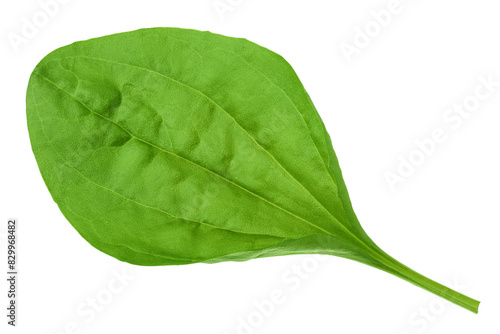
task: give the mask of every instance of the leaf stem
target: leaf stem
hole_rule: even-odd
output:
[[[380,249],[375,250],[379,255],[376,259],[390,270],[382,269],[388,272],[417,286],[426,290],[455,304],[477,314],[480,302],[461,293],[426,277],[396,260]]]

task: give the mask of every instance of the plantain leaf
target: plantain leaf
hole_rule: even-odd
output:
[[[358,261],[388,272],[477,313],[479,302],[426,278],[398,262],[381,250],[366,234],[355,216],[329,136],[312,102],[292,68],[281,56],[246,40],[192,30],[169,28],[154,28],[112,35],[72,44],[52,52],[37,65],[30,78],[27,95],[27,117],[32,148],[44,180],[54,200],[70,223],[94,247],[122,261],[140,265],[176,265],[202,262],[241,261],[262,257],[312,253],[334,255]]]

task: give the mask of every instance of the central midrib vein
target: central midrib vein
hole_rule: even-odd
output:
[[[131,133],[130,131],[114,121],[96,112],[79,100],[73,95],[63,89],[54,82],[40,73],[34,72],[48,82],[64,93],[70,96],[93,114],[119,127],[129,135],[137,140],[142,142],[162,152],[175,156],[209,172],[231,184],[245,191],[295,218],[298,219],[324,233],[337,237],[342,237],[326,230],[304,218],[299,216],[276,204],[271,202],[247,188],[243,187],[238,184],[195,162],[170,151],[168,151]],[[339,221],[323,206],[319,203],[329,214],[333,220],[334,223],[345,233],[346,233],[370,253],[374,254],[375,256],[371,255],[371,257],[375,259],[380,258],[380,254],[378,252],[368,245]],[[138,68],[169,78],[162,74],[139,66]],[[111,61],[109,62],[138,67],[128,64]],[[110,61],[108,60],[91,57],[85,57],[98,60]],[[185,84],[178,82],[183,85]]]
[[[58,89],[72,98],[93,114],[111,123],[120,128],[132,137],[166,154],[170,154],[207,171],[258,198],[286,213],[327,234],[336,237],[341,237],[320,227],[313,223],[287,210],[276,204],[269,201],[248,189],[245,188],[195,162],[178,155],[173,152],[168,151],[156,145],[134,135],[125,128],[112,120],[92,110],[74,96],[60,87],[55,83],[41,74],[36,72],[35,73]],[[387,259],[372,248],[342,224],[337,222],[338,227],[344,232],[346,233],[365,249],[370,255],[374,259],[380,263],[386,263]],[[146,207],[160,211],[173,216],[173,215],[163,210],[135,201],[137,203]],[[70,165],[68,165],[90,181],[91,180],[74,167]],[[124,198],[127,198],[112,189],[105,188]],[[218,229],[219,227],[210,224],[202,223]],[[244,233],[246,232],[233,231],[239,233]],[[187,218],[177,217],[185,220]]]

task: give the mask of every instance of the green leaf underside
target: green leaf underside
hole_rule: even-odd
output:
[[[186,29],[154,28],[113,35],[72,44],[52,52],[39,63],[31,76],[27,96],[28,125],[33,150],[42,175],[53,198],[67,219],[88,242],[98,249],[123,261],[143,265],[174,265],[200,262],[241,261],[259,257],[311,253],[335,255],[355,260],[384,270],[459,304],[453,291],[425,278],[388,256],[366,235],[354,214],[330,139],[316,110],[292,68],[282,57],[249,41]],[[477,304],[462,299],[462,306],[477,312]]]

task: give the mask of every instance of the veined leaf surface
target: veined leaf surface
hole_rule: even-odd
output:
[[[315,108],[294,71],[281,56],[246,40],[192,30],[169,28],[154,28],[113,35],[72,44],[52,52],[37,65],[30,79],[27,96],[27,114],[32,147],[43,178],[54,200],[70,223],[94,247],[120,260],[141,265],[170,265],[202,262],[241,261],[259,257],[307,253],[330,254],[356,260],[391,273],[476,312],[478,302],[428,279],[396,261],[384,252],[366,235],[354,214],[330,139]]]

